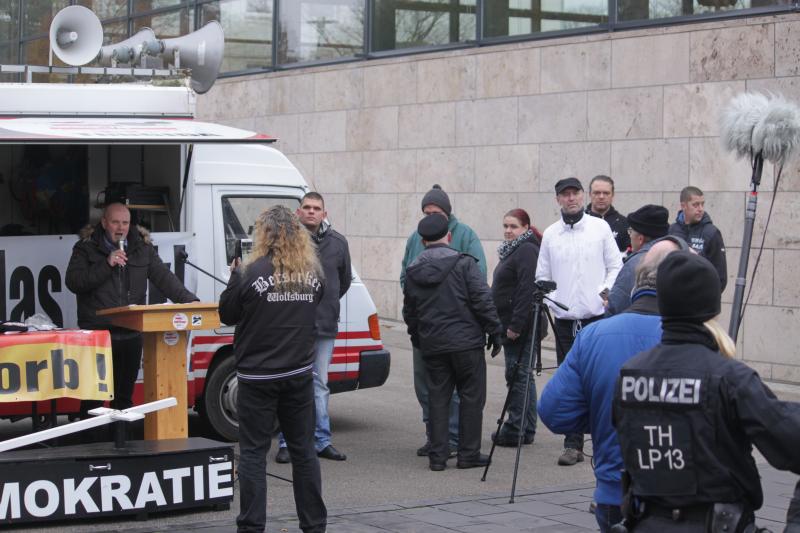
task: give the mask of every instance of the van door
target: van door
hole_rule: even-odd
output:
[[[234,257],[237,241],[241,239],[252,239],[256,219],[260,213],[274,205],[284,205],[293,210],[298,208],[304,191],[300,188],[257,186],[212,186],[214,230],[214,275],[227,281],[230,275],[229,266]],[[220,294],[226,288],[218,282],[215,286],[215,300],[219,300]]]

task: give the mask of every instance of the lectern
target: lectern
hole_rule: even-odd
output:
[[[177,399],[177,406],[146,414],[144,426],[144,436],[146,440],[188,438],[187,385],[186,353],[188,330],[203,330],[214,329],[220,326],[217,304],[195,302],[186,304],[133,305],[125,307],[112,308],[98,311],[98,315],[108,316],[114,325],[143,332],[144,370],[144,401],[149,402],[171,396]]]

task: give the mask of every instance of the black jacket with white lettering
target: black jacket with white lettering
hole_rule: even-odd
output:
[[[314,353],[316,309],[323,296],[324,289],[319,276],[311,272],[303,276],[304,282],[297,288],[284,290],[275,286],[274,271],[271,254],[257,259],[247,266],[241,266],[233,271],[227,287],[220,296],[219,312],[222,322],[229,325],[236,325],[234,339],[234,352],[238,377],[243,380],[254,381],[281,379],[311,371]]]
[[[709,214],[705,213],[699,223],[691,225],[686,224],[683,211],[679,211],[675,221],[669,228],[669,234],[681,237],[700,255],[708,259],[717,271],[719,276],[722,290],[724,291],[727,283],[727,266],[725,245],[720,230],[713,224]]]
[[[699,325],[665,323],[662,343],[628,361],[622,368],[615,393],[613,416],[623,454],[624,467],[631,474],[633,493],[644,500],[669,508],[720,502],[743,503],[752,511],[761,507],[763,498],[758,471],[752,455],[752,445],[756,446],[771,465],[779,469],[800,473],[800,403],[780,401],[761,380],[756,371],[741,362],[720,354],[712,337]],[[626,377],[629,385],[639,379],[637,390],[625,389]],[[692,384],[700,379],[700,389],[696,395]],[[651,378],[654,386],[645,387]]]

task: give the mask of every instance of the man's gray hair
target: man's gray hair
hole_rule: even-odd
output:
[[[635,272],[635,290],[649,289],[656,290],[656,278],[658,267],[663,260],[668,254],[681,248],[676,242],[671,239],[662,239],[657,242],[650,248],[637,266]]]

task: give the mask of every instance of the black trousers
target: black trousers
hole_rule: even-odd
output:
[[[294,496],[300,529],[306,533],[322,533],[326,530],[327,512],[322,496],[320,467],[315,448],[314,434],[315,428],[315,408],[312,373],[308,373],[288,379],[260,382],[238,381],[238,404],[240,458],[238,470],[240,485],[240,513],[236,520],[239,533],[260,533],[265,530],[267,497],[266,456],[271,444],[271,434],[277,417],[284,436],[291,459]]]
[[[445,463],[449,455],[448,432],[448,423],[450,402],[455,388],[460,398],[458,460],[463,461],[476,460],[480,453],[482,425],[482,415],[486,399],[486,366],[483,348],[473,350],[432,355],[422,354],[427,371],[427,380],[429,392],[429,418],[431,438],[431,449],[429,456],[430,462]]]
[[[557,362],[560,367],[572,347],[576,336],[582,327],[583,327],[604,317],[600,314],[599,316],[578,320],[571,320],[555,319],[554,322],[555,329]],[[584,438],[583,434],[565,434],[564,447],[582,451],[584,446]]]
[[[141,334],[133,333],[111,333],[111,339],[114,391],[114,398],[110,403],[111,408],[118,409],[126,409],[133,406],[132,396],[135,384],[141,364],[143,339]],[[89,410],[103,405],[103,401],[85,400],[80,403],[80,413],[82,418],[87,418]]]

